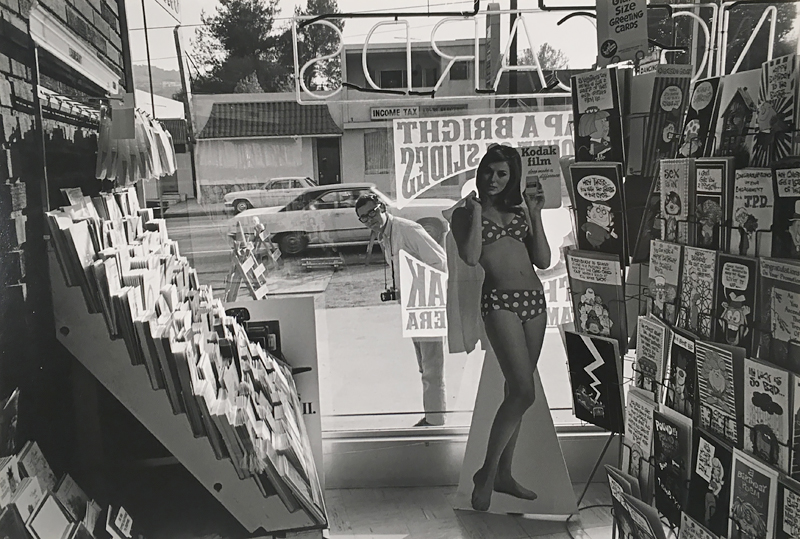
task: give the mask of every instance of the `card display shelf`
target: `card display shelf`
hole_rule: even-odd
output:
[[[123,339],[110,339],[102,314],[88,314],[80,287],[67,287],[54,252],[49,252],[49,263],[55,324],[57,338],[82,365],[136,417],[209,492],[251,533],[261,528],[266,531],[307,529],[317,527],[311,517],[302,510],[290,513],[277,496],[264,497],[252,478],[240,480],[229,459],[217,460],[207,437],[194,438],[186,415],[173,415],[166,391],[152,389],[145,365],[132,365]]]

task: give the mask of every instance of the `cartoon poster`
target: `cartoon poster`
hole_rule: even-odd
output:
[[[750,166],[759,167],[769,167],[775,162],[792,154],[796,127],[797,92],[796,88],[798,72],[795,53],[767,61],[762,65],[756,114],[757,128]]]
[[[623,426],[624,405],[621,368],[622,364],[617,341],[608,338],[578,334],[567,330],[564,335],[566,348],[573,399],[573,410],[577,418],[612,432],[622,432]]]
[[[758,260],[750,257],[740,257],[719,253],[718,258],[715,298],[715,306],[713,330],[713,341],[744,348],[748,356],[752,355],[753,348],[754,320],[756,309],[756,287],[758,271]]]
[[[642,175],[647,176],[655,175],[659,160],[673,158],[678,154],[681,136],[680,132],[682,120],[688,104],[688,93],[692,70],[692,65],[666,64],[657,65],[656,79],[654,83],[650,109],[647,120],[647,127],[645,132],[643,164]]]
[[[731,448],[704,432],[696,430],[697,435],[693,441],[694,446],[693,453],[695,457],[689,487],[689,500],[685,510],[689,515],[717,536],[723,536],[727,535],[730,494],[730,490],[732,482],[732,452]]]
[[[732,212],[730,252],[745,256],[769,256],[772,248],[772,235],[771,231],[775,200],[772,182],[772,175],[770,169],[742,169],[735,172]]]
[[[580,249],[615,254],[623,265],[627,262],[625,234],[624,203],[622,187],[621,167],[617,164],[607,163],[585,164],[577,163],[570,166],[572,203],[576,226],[577,244]]]
[[[715,77],[696,81],[693,88],[681,135],[681,139],[678,151],[678,157],[702,157],[709,154],[712,144],[713,123],[716,118],[717,96],[721,78]]]
[[[731,491],[729,537],[733,539],[770,539],[774,538],[775,522],[775,514],[778,474],[761,463],[741,451],[734,449],[733,468],[733,485]]]
[[[697,360],[698,382],[699,425],[713,434],[737,446],[740,442],[740,427],[737,421],[737,411],[734,381],[734,359],[732,351],[701,341],[697,341],[695,346]]]
[[[635,386],[651,394],[655,402],[661,402],[661,398],[664,393],[664,376],[666,359],[668,351],[669,330],[666,325],[651,317],[645,316],[638,316],[636,356],[634,368]]]
[[[679,306],[677,321],[677,327],[686,329],[701,338],[710,339],[712,334],[713,309],[714,305],[714,277],[716,273],[716,266],[717,252],[712,250],[686,246],[683,250],[683,267],[681,280]]]
[[[624,147],[620,104],[617,83],[617,73],[615,68],[608,68],[579,74],[572,77],[572,94],[574,126],[573,131],[576,162],[615,162],[624,163]]]
[[[690,231],[690,243],[695,246],[722,251],[728,251],[727,240],[729,236],[729,207],[731,200],[733,185],[733,160],[728,158],[700,158],[695,161],[695,171],[693,184],[695,196],[694,205],[695,219]]]
[[[781,164],[772,169],[775,196],[772,232],[772,249],[771,256],[781,258],[800,259],[800,159],[794,158],[785,164]]]
[[[717,539],[717,537],[711,533],[703,526],[684,512],[685,513],[681,513],[681,522],[678,534],[678,539]]]
[[[659,168],[659,180],[661,196],[660,212],[663,223],[663,240],[684,244],[688,243],[690,226],[689,217],[693,214],[690,187],[691,178],[694,172],[694,159],[662,159]]]
[[[670,366],[666,400],[666,406],[689,419],[693,419],[696,406],[696,397],[697,375],[695,349],[695,339],[690,335],[684,334],[679,330],[673,330],[673,336],[670,351]]]
[[[649,269],[648,300],[649,313],[671,324],[675,323],[677,315],[678,293],[681,265],[681,245],[657,240],[652,240],[651,244]]]
[[[654,412],[654,445],[653,454],[655,461],[654,485],[655,491],[654,499],[656,508],[663,514],[674,527],[680,525],[680,517],[681,511],[687,504],[692,455],[692,421],[682,416],[669,415],[662,413]]]
[[[746,357],[745,362],[744,399],[744,450],[770,465],[789,473],[789,452],[788,448],[791,410],[790,405],[791,379],[788,371],[771,366]]]
[[[617,258],[613,255],[576,250],[569,250],[566,255],[569,285],[573,308],[575,328],[578,333],[609,337],[618,340],[620,351],[627,351],[627,332],[624,290],[621,267]]]
[[[800,297],[800,262],[793,260],[782,260],[764,257],[760,259],[759,266],[760,277],[759,282],[759,322],[756,340],[758,347],[758,357],[780,367],[798,372],[800,368],[800,341],[796,340],[800,335],[800,307],[797,302]]]
[[[756,110],[760,83],[761,70],[757,69],[727,75],[718,92],[719,96],[719,103],[714,134],[714,156],[734,156],[736,169],[741,169],[750,166],[757,126]]]
[[[800,538],[800,485],[795,482],[784,480],[780,480],[778,487],[776,539],[793,539]]]
[[[657,407],[656,403],[651,400],[649,396],[634,388],[628,391],[626,411],[622,470],[638,479],[643,500],[649,503],[652,499],[653,493],[653,482],[652,469],[649,459],[652,450],[653,430],[653,415]]]

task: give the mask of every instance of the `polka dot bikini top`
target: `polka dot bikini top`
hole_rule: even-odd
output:
[[[528,227],[524,218],[517,212],[513,218],[506,227],[502,227],[490,220],[485,218],[482,219],[482,244],[487,244],[492,243],[506,236],[519,241],[523,242],[528,233]]]

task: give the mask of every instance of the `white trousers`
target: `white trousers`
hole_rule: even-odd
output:
[[[423,405],[426,421],[432,425],[443,425],[445,421],[446,401],[444,374],[444,338],[412,338],[421,376],[423,388]]]

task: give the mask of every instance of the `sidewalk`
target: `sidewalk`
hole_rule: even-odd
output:
[[[220,203],[202,204],[198,203],[196,199],[188,199],[185,201],[181,201],[173,203],[164,211],[165,218],[174,217],[196,217],[219,214],[224,214],[224,203]]]

